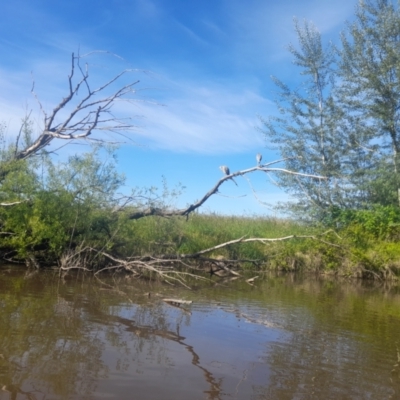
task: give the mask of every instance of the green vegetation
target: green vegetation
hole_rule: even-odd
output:
[[[153,217],[139,220],[129,226],[130,231],[127,231],[127,236],[134,238],[128,252],[142,251],[141,255],[148,253],[153,254],[161,254],[166,252],[165,247],[171,253],[190,254],[242,237],[270,238],[283,237],[295,234],[304,234],[306,228],[294,223],[277,219],[254,217],[231,217],[215,215],[206,215],[194,213],[188,219],[182,218],[167,219],[160,217]],[[222,255],[228,259],[236,260],[240,259],[253,260],[261,262],[269,255],[273,246],[269,244],[264,244],[256,242],[231,245],[207,255],[210,256]]]
[[[360,1],[354,20],[343,34],[340,49],[330,44],[324,46],[320,33],[311,23],[294,23],[300,44],[288,48],[303,80],[301,85],[294,88],[274,77],[279,92],[276,101],[279,113],[263,120],[266,139],[281,154],[283,167],[292,173],[275,176],[279,184],[297,200],[282,207],[294,217],[290,221],[257,217],[233,217],[199,214],[199,208],[231,176],[225,176],[199,201],[180,211],[173,206],[183,187],[170,189],[165,179],[160,190],[154,187],[135,189],[129,194],[121,193],[125,178],[116,172],[115,149],[100,138],[89,152],[71,156],[63,163],[45,149],[54,141],[87,139],[97,130],[126,131],[134,126],[111,115],[110,108],[115,101],[130,100],[136,81],[114,88],[119,78],[130,71],[124,71],[93,91],[88,83],[89,75],[80,65],[81,56],[72,55],[72,66],[68,81],[69,94],[49,113],[43,112],[43,131],[35,133],[29,115],[22,120],[20,131],[11,145],[4,137],[5,126],[0,124],[0,255],[4,260],[26,262],[30,265],[101,268],[118,264],[124,266],[133,259],[140,260],[134,266],[139,270],[150,259],[178,264],[181,259],[205,262],[217,257],[242,268],[260,268],[319,271],[377,278],[394,278],[399,274],[400,264],[400,13],[399,7],[386,0]],[[257,170],[273,174],[272,163],[237,173],[235,176]],[[60,109],[67,116],[60,122]],[[265,240],[288,237],[284,240]]]
[[[155,215],[137,219],[129,218],[139,205],[139,201],[118,211],[118,205],[116,193],[124,179],[116,173],[112,149],[95,147],[92,152],[70,157],[67,162],[54,165],[49,156],[44,153],[32,163],[27,160],[15,161],[13,168],[4,177],[2,183],[2,203],[14,205],[0,207],[1,232],[0,251],[5,260],[22,261],[35,259],[42,266],[59,265],[61,259],[69,252],[85,248],[97,249],[121,258],[152,256],[193,254],[199,251],[240,238],[278,238],[297,236],[283,241],[236,243],[205,254],[205,258],[222,257],[227,260],[242,260],[241,267],[246,268],[315,271],[325,271],[353,276],[394,277],[400,268],[400,209],[396,206],[376,206],[367,210],[331,209],[326,218],[320,225],[309,225],[276,218],[223,216],[192,213],[189,218],[176,216],[169,218]],[[168,208],[167,200],[173,201],[179,194],[179,190],[168,191],[166,183],[160,193],[154,188],[132,194],[131,198],[144,201],[141,207],[148,206]],[[107,264],[105,257],[97,256],[91,262],[91,267],[100,268]]]

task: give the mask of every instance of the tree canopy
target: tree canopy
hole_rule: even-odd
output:
[[[335,47],[330,42],[324,45],[322,36],[314,25],[306,21],[302,23],[294,21],[299,45],[290,45],[289,50],[293,57],[293,63],[298,66],[301,83],[296,87],[291,87],[274,77],[278,90],[276,101],[278,114],[264,119],[264,132],[269,143],[277,148],[286,161],[287,168],[324,176],[318,183],[300,177],[282,176],[279,185],[298,199],[292,210],[307,210],[321,217],[334,208],[343,208],[361,209],[370,207],[375,204],[386,205],[398,205],[400,196],[399,160],[400,142],[400,15],[399,5],[387,0],[359,1],[354,20],[341,35],[341,46]]]

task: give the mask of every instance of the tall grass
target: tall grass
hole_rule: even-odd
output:
[[[221,256],[230,260],[257,260],[263,269],[293,270],[335,273],[352,276],[366,277],[395,277],[400,270],[400,244],[398,240],[399,234],[388,237],[379,237],[367,231],[363,225],[353,223],[336,231],[332,230],[326,234],[327,227],[312,227],[294,221],[276,218],[255,216],[245,217],[194,213],[187,219],[183,217],[171,218],[152,217],[134,221],[129,221],[122,227],[124,240],[124,244],[121,249],[123,255],[191,254],[239,238],[279,238],[293,235],[298,236],[289,240],[272,242],[265,244],[258,242],[234,244],[206,254],[207,258]],[[242,267],[254,266],[254,264],[243,262]],[[312,238],[305,238],[301,236],[315,236]]]
[[[275,218],[254,216],[254,217],[223,216],[216,214],[202,214],[194,213],[187,219],[183,217],[170,219],[158,217],[152,217],[131,222],[125,226],[124,236],[129,238],[124,247],[125,255],[163,254],[170,253],[191,254],[233,240],[243,237],[248,238],[278,238],[290,235],[298,235],[315,234],[316,230],[291,221]],[[223,256],[229,259],[268,260],[274,254],[282,252],[282,243],[265,244],[257,242],[241,243],[225,247],[208,254],[208,256]]]

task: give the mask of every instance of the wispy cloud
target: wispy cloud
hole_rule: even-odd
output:
[[[207,20],[203,19],[201,22],[212,35],[217,38],[220,39],[226,40],[230,38],[229,37],[226,31],[225,31],[219,26],[215,23],[209,20]]]
[[[181,30],[193,40],[197,42],[197,44],[208,46],[209,44],[207,41],[202,38],[191,29],[186,26],[180,22],[179,21],[175,21],[175,23],[179,28]]]
[[[194,152],[204,154],[242,153],[259,147],[263,140],[256,128],[259,124],[257,114],[268,109],[270,102],[252,90],[243,90],[217,85],[206,86],[195,82],[175,83],[175,88],[168,100],[166,106],[148,105],[144,103],[139,106],[140,111],[145,117],[144,123],[145,127],[141,131],[142,138],[149,146],[165,149],[176,152]]]

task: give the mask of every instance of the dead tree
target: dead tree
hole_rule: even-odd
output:
[[[33,83],[31,91],[37,102],[43,117],[43,129],[33,142],[18,150],[20,132],[16,142],[17,144],[14,156],[15,161],[28,158],[35,154],[56,139],[72,141],[90,138],[96,130],[118,132],[122,133],[134,128],[130,118],[119,118],[110,111],[116,102],[122,100],[129,101],[136,92],[135,87],[140,81],[134,80],[114,89],[114,84],[119,83],[122,77],[135,71],[131,69],[125,69],[98,87],[91,86],[88,64],[82,65],[82,60],[95,52],[82,55],[72,53],[70,74],[68,76],[68,94],[54,108],[50,113],[45,111],[35,92]]]

